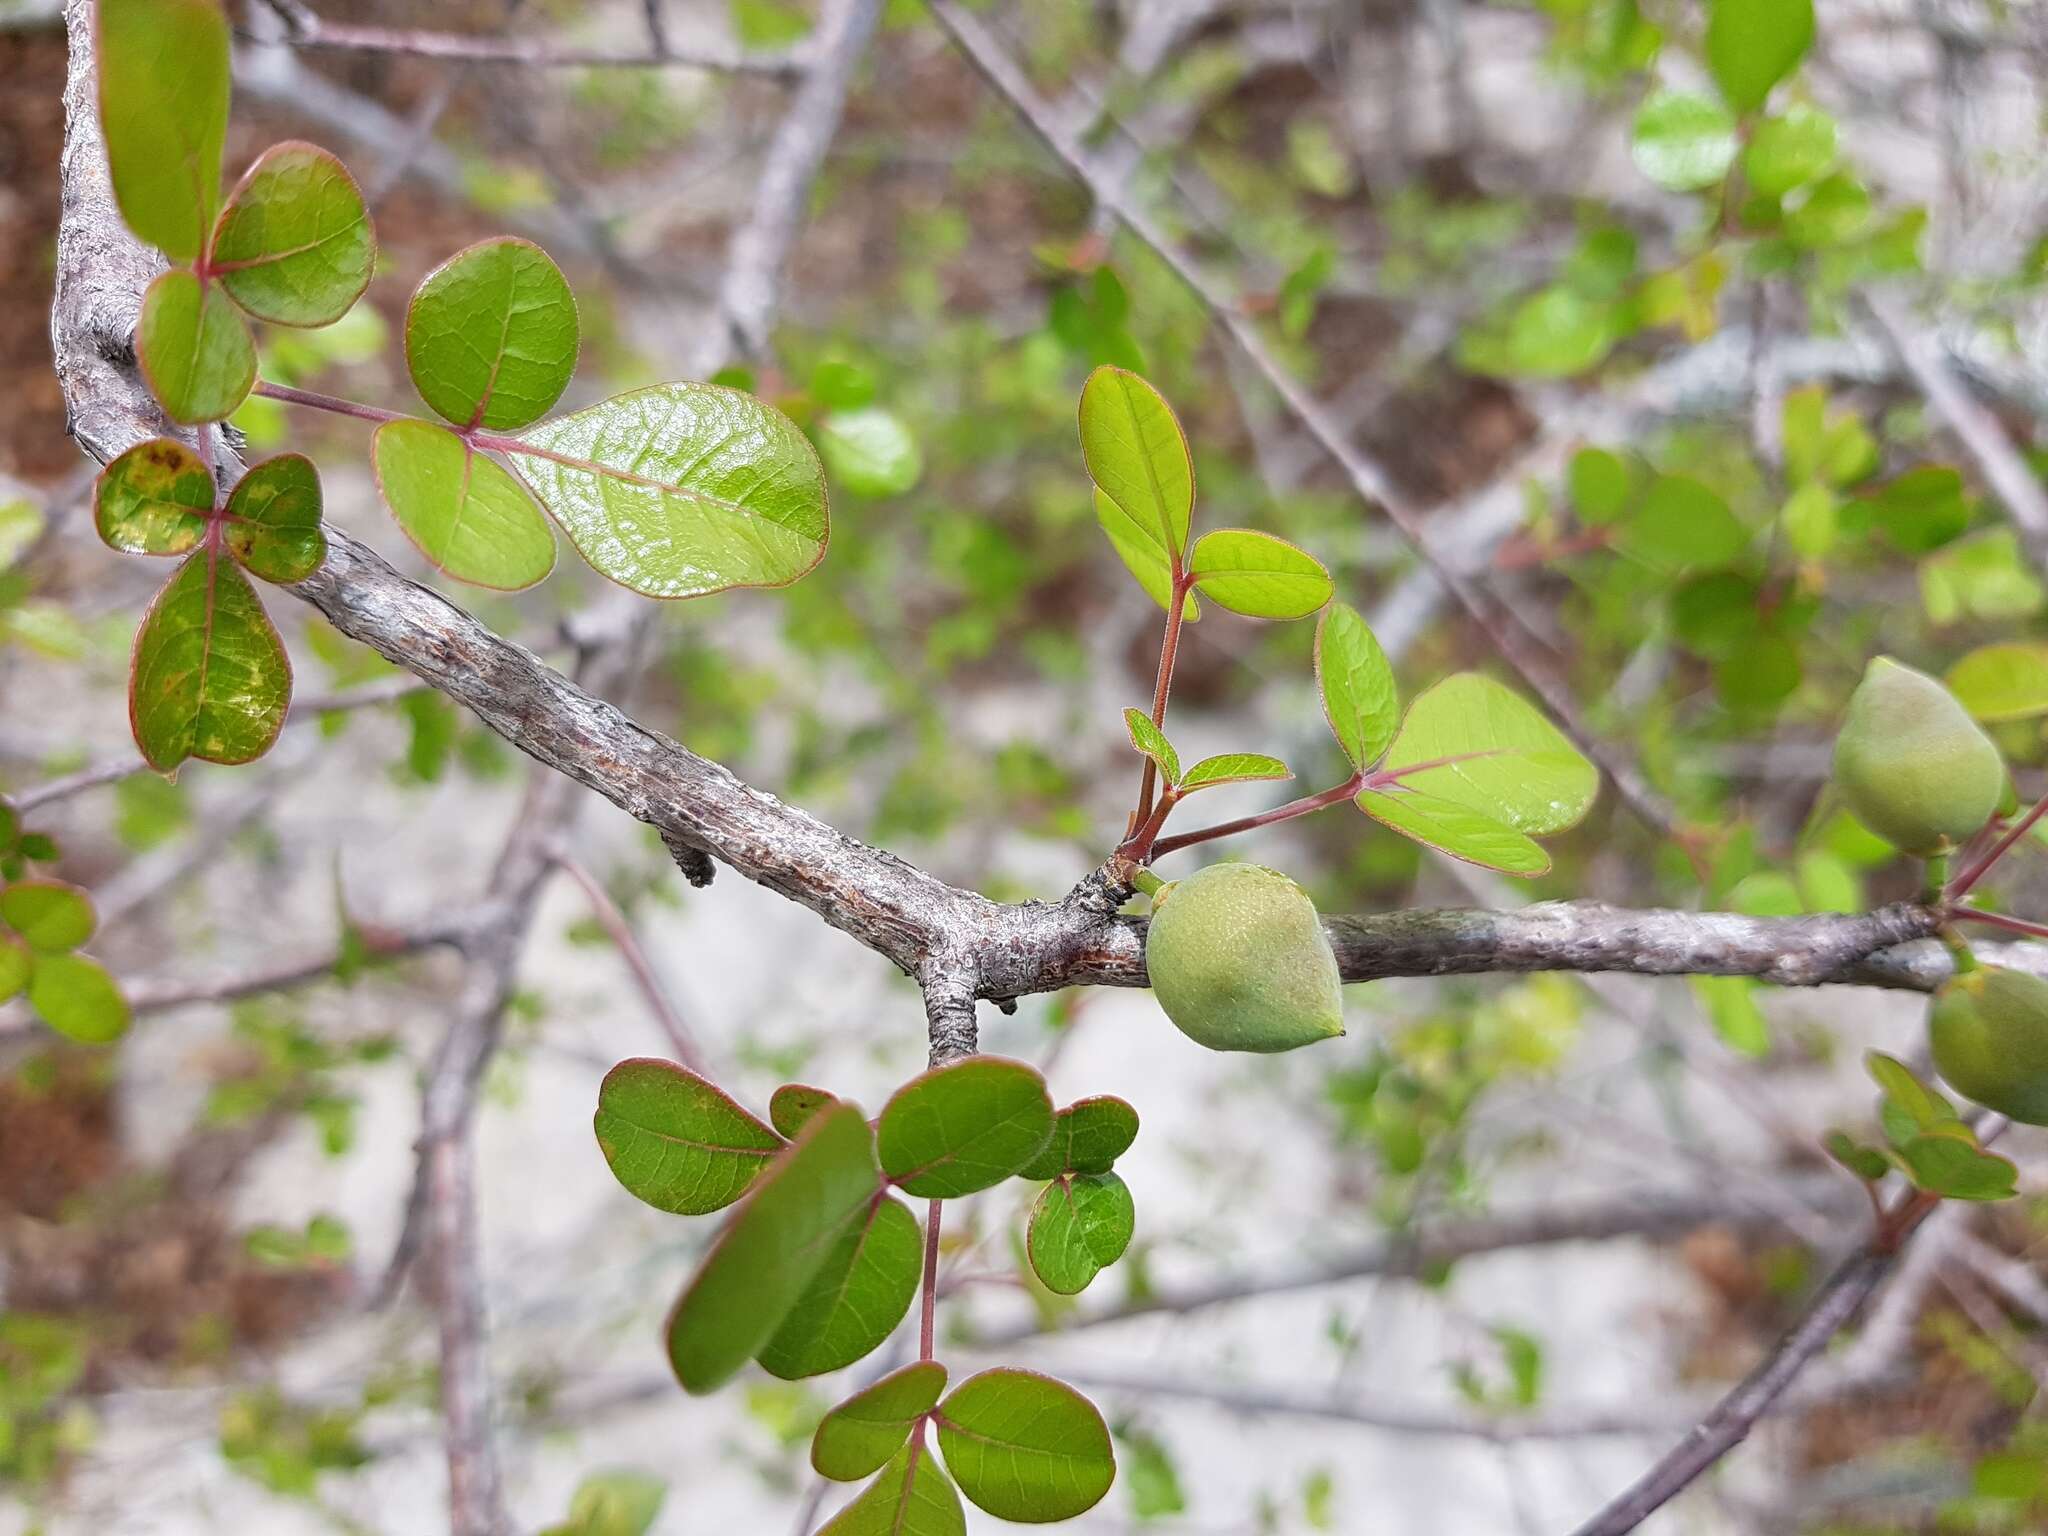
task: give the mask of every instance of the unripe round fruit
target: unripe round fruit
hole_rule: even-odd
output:
[[[1145,952],[1152,987],[1166,1014],[1185,1035],[1210,1049],[1267,1053],[1287,1050],[1342,1034],[1342,984],[1339,968],[1311,899],[1295,881],[1273,870],[1247,863],[1211,865],[1156,892]]]
[[[1907,853],[1929,858],[1949,851],[1983,828],[1997,806],[2007,779],[1999,749],[1940,682],[1887,657],[1874,658],[1851,699],[1834,751],[1833,775],[1851,812],[1868,827]]]
[[[2048,1125],[2048,982],[2028,973],[1997,966],[1982,966],[1949,979],[1936,993],[1929,1020],[1933,1059],[1942,1077],[1966,1098],[2019,1122]]]

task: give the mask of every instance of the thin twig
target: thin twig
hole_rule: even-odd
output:
[[[581,889],[596,918],[626,962],[641,993],[669,1041],[676,1060],[702,1075],[708,1071],[706,1060],[659,977],[626,916],[593,872],[559,847],[550,854],[555,865]]]

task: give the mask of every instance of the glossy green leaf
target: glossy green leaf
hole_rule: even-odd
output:
[[[1131,519],[1162,544],[1170,561],[1187,547],[1194,497],[1193,467],[1185,435],[1169,404],[1145,379],[1125,369],[1105,364],[1090,374],[1081,394],[1079,418],[1082,453],[1091,480]]]
[[[1059,1295],[1077,1295],[1104,1269],[1122,1257],[1134,1234],[1135,1206],[1125,1182],[1114,1173],[1088,1175],[1064,1175],[1045,1186],[1033,1208],[1028,1227],[1027,1252],[1033,1271],[1047,1288]]]
[[[126,222],[137,235],[175,261],[195,261],[205,243],[219,198],[221,156],[229,107],[229,33],[219,0],[100,0],[96,6],[100,114],[116,198]]]
[[[1709,67],[1727,102],[1740,114],[1759,109],[1773,88],[1796,68],[1814,40],[1814,13],[1812,0],[1710,0],[1705,50]]]
[[[783,1139],[710,1082],[668,1060],[636,1057],[613,1066],[601,1085],[593,1127],[600,1147],[617,1180],[634,1196],[660,1209],[678,1214],[703,1214],[723,1208],[741,1197],[784,1145]]]
[[[878,1123],[877,1142],[883,1170],[908,1194],[922,1198],[955,1198],[988,1188],[1024,1168],[1043,1150],[1052,1133],[1054,1112],[1041,1075],[1023,1062],[980,1055],[928,1071],[903,1086],[886,1105]]]
[[[37,958],[28,986],[28,1000],[33,1011],[53,1029],[82,1044],[106,1044],[123,1036],[130,1025],[130,1009],[110,975],[94,960],[80,954],[45,955]]]
[[[2004,1157],[1983,1150],[1966,1127],[1959,1126],[1946,1130],[1921,1133],[1903,1142],[1896,1150],[1896,1162],[1918,1189],[1947,1198],[1974,1201],[1999,1201],[2015,1197],[2018,1172],[2016,1165]]]
[[[34,964],[33,957],[27,946],[8,936],[0,935],[0,1002],[5,1002],[20,993],[28,984]]]
[[[924,469],[921,451],[908,426],[892,412],[875,406],[856,410],[833,412],[821,421],[816,432],[819,450],[830,476],[854,495],[869,499],[882,499],[903,494],[915,487]]]
[[[778,1377],[793,1379],[823,1374],[853,1364],[883,1344],[907,1312],[918,1291],[923,1259],[922,1238],[917,1220],[900,1200],[882,1195],[846,1223],[817,1273],[758,1356],[760,1365]]]
[[[61,881],[23,880],[0,888],[0,920],[36,952],[61,953],[76,949],[90,938],[95,926],[95,914],[86,893]]]
[[[1838,131],[1835,119],[1826,113],[1806,106],[1795,106],[1780,115],[1757,124],[1743,153],[1744,174],[1751,186],[1765,196],[1780,197],[1829,173],[1838,154]]]
[[[817,1532],[817,1536],[966,1536],[964,1513],[955,1488],[928,1447],[919,1440],[896,1453],[869,1487]]]
[[[1354,766],[1363,770],[1377,763],[1393,742],[1399,726],[1398,694],[1393,671],[1376,637],[1356,609],[1341,603],[1333,605],[1319,622],[1315,650],[1315,666],[1325,714],[1338,741]]]
[[[179,268],[160,274],[145,291],[136,332],[138,358],[148,386],[171,419],[186,424],[218,421],[232,414],[247,396],[256,379],[256,352],[247,323],[216,282],[202,282],[190,270]]]
[[[1989,722],[2029,719],[2048,714],[2048,645],[2010,642],[1983,646],[1959,659],[1944,676],[1947,686],[1976,719]]]
[[[503,236],[469,246],[429,273],[413,294],[406,316],[405,345],[408,369],[421,398],[436,412],[457,425],[505,432],[537,421],[559,398],[576,367],[579,335],[576,302],[565,277],[545,252],[529,241]]]
[[[802,577],[822,559],[830,532],[824,471],[808,439],[788,418],[749,394],[719,386],[676,382],[635,391],[536,426],[508,448],[518,472],[592,565],[612,581],[658,598],[693,597],[732,587],[782,587]]]
[[[1750,532],[1715,490],[1695,478],[1679,475],[1660,475],[1652,481],[1638,508],[1618,529],[1613,546],[1625,555],[1664,570],[1687,570],[1725,565],[1739,558],[1750,543]]]
[[[1283,762],[1269,755],[1248,753],[1217,754],[1198,762],[1187,769],[1180,782],[1183,791],[1241,783],[1292,779],[1293,775]]]
[[[1672,191],[1701,190],[1721,182],[1734,162],[1738,147],[1737,124],[1724,107],[1703,95],[1660,90],[1645,100],[1634,121],[1631,147],[1635,163],[1647,178]]]
[[[1196,578],[1197,590],[1222,607],[1246,616],[1277,620],[1301,619],[1317,611],[1329,601],[1335,590],[1326,568],[1315,558],[1289,542],[1255,530],[1221,529],[1206,534],[1195,544],[1188,567]]]
[[[667,1337],[671,1364],[686,1391],[700,1395],[719,1388],[765,1347],[833,1253],[849,1220],[875,1200],[879,1182],[871,1130],[855,1105],[841,1103],[817,1115],[796,1140],[758,1178],[669,1315]]]
[[[885,1376],[836,1405],[822,1418],[812,1440],[811,1465],[820,1475],[837,1481],[854,1481],[867,1476],[886,1464],[907,1442],[916,1421],[935,1406],[947,1381],[946,1367],[934,1361],[916,1361]]]
[[[1013,1369],[994,1369],[977,1374],[954,1390],[936,1410],[939,1443],[948,1467],[969,1501],[998,1518],[1036,1523],[1070,1519],[1096,1505],[1114,1481],[1115,1461],[1108,1430],[1095,1406],[1067,1385],[1036,1373]]]
[[[1135,519],[1098,488],[1093,496],[1098,521],[1119,557],[1144,590],[1163,610],[1169,606],[1172,587],[1172,574],[1168,556],[1157,532]],[[1199,605],[1192,588],[1183,601],[1183,622],[1196,622],[1199,618]]]
[[[288,655],[246,576],[215,549],[203,548],[188,558],[154,599],[137,632],[131,666],[130,714],[134,737],[145,759],[160,772],[169,772],[189,757],[225,764],[247,763],[266,753],[282,728],[292,688]]]
[[[1415,699],[1378,773],[1396,776],[1406,788],[1466,807],[1531,837],[1557,833],[1576,825],[1590,809],[1598,789],[1597,770],[1555,726],[1519,695],[1480,673],[1461,673],[1437,683]]]
[[[229,499],[223,535],[228,552],[254,574],[273,583],[293,583],[310,576],[326,558],[326,542],[321,528],[322,498],[318,473],[306,456],[288,452],[254,465],[236,485]]]
[[[801,1084],[788,1084],[777,1088],[770,1099],[770,1122],[780,1135],[793,1139],[817,1112],[838,1101],[836,1096],[825,1090]]]
[[[1125,721],[1129,738],[1134,748],[1154,761],[1169,785],[1178,785],[1182,772],[1177,753],[1165,736],[1144,711],[1128,707],[1125,711]]]
[[[1121,1098],[1105,1095],[1081,1099],[1057,1112],[1053,1133],[1044,1150],[1019,1172],[1026,1179],[1053,1179],[1064,1173],[1105,1174],[1134,1141],[1139,1128],[1139,1118],[1134,1108]]]
[[[241,308],[260,319],[287,326],[316,327],[337,322],[366,290],[374,266],[375,238],[361,192],[339,158],[303,141],[284,141],[266,149],[232,190],[215,228],[208,268]]]
[[[1547,872],[1551,866],[1550,856],[1528,836],[1460,803],[1434,795],[1410,791],[1385,793],[1367,790],[1356,799],[1361,810],[1394,831],[1464,861],[1518,876],[1536,876]]]
[[[372,456],[380,495],[399,525],[429,562],[459,580],[499,590],[521,590],[543,580],[553,568],[556,552],[553,534],[532,499],[510,473],[453,431],[423,420],[403,419],[382,424],[372,437]]]
[[[114,459],[99,475],[94,489],[95,527],[106,545],[122,552],[173,556],[191,551],[203,540],[215,503],[215,482],[205,463],[185,445],[168,437],[144,441]]]

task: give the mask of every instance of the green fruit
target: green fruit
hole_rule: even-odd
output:
[[[1210,866],[1156,892],[1145,953],[1153,991],[1170,1019],[1190,1038],[1211,1049],[1268,1053],[1287,1050],[1342,1034],[1342,985],[1338,965],[1312,901],[1296,882],[1272,870],[1250,864],[1229,863]]]
[[[1998,748],[1939,681],[1886,657],[1874,658],[1851,699],[1834,751],[1833,775],[1851,812],[1865,825],[1906,852],[1925,858],[1946,853],[1980,830],[1998,806],[2007,776]]]
[[[1966,1098],[2019,1122],[2048,1125],[2048,982],[2028,973],[1995,966],[1982,966],[1948,980],[1936,993],[1929,1020],[1934,1063],[1944,1079]]]

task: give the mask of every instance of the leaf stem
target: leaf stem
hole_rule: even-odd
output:
[[[920,1360],[927,1361],[934,1360],[937,1282],[942,1210],[942,1202],[935,1198],[928,1202],[927,1226],[922,1284],[922,1309],[920,1329]]]
[[[1186,601],[1194,585],[1193,577],[1185,570],[1178,550],[1172,554],[1170,593],[1150,719],[1155,727],[1162,728],[1176,660]],[[1156,764],[1147,756],[1142,772],[1140,795],[1135,819],[1141,830],[1152,815]]]
[[[251,391],[255,395],[368,421],[382,423],[407,419],[406,413],[395,411],[347,400],[342,398],[259,379]]]
[[[1981,857],[1956,875],[1947,888],[1947,895],[1952,900],[1958,900],[1969,892],[2013,846],[2022,837],[2048,812],[2048,796],[2044,796],[2021,818]]]
[[[1153,858],[1196,844],[1233,835],[1313,813],[1353,798],[1370,784],[1368,776],[1361,771],[1345,782],[1313,795],[1304,797],[1264,812],[1157,840],[1148,851]]]
[[[2012,932],[2035,937],[2048,938],[2048,924],[2032,922],[1999,913],[1966,907],[1955,907],[1950,909],[1954,919],[1978,922]]]

